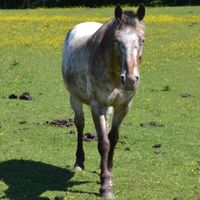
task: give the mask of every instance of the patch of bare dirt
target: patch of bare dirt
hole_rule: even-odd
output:
[[[180,197],[174,197],[173,200],[182,200],[182,198]]]
[[[164,127],[164,124],[162,124],[158,122],[154,121],[149,121],[151,122],[146,122],[140,123],[140,126],[143,127]]]
[[[74,121],[73,120],[69,118],[70,119],[61,119],[63,120],[56,119],[52,121],[46,121],[45,123],[46,125],[50,125],[59,127],[63,128],[68,127],[70,127],[74,125]]]
[[[32,96],[29,96],[31,95],[27,92],[23,92],[23,94],[19,96],[19,99],[22,100],[32,100]]]
[[[83,140],[86,141],[96,141],[97,139],[97,137],[95,133],[85,133],[83,137]]]
[[[75,136],[76,135],[75,131],[70,130],[69,135],[70,136]]]
[[[13,94],[10,94],[8,98],[11,99],[17,99],[18,97],[18,96],[12,93]]]
[[[162,145],[158,143],[157,143],[153,145],[152,146],[153,150],[154,148],[154,153],[156,154],[160,154],[161,152],[161,147]]]
[[[157,148],[161,148],[161,144],[154,144],[152,147],[156,149]]]
[[[21,100],[32,100],[32,96],[27,92],[23,92],[22,95],[21,95],[18,97],[19,96],[13,93],[8,96],[9,99],[18,99],[19,98]]]
[[[182,98],[192,97],[191,96],[191,94],[190,94],[186,92],[180,94]]]

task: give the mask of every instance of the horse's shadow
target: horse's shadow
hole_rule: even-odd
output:
[[[74,182],[69,180],[74,176],[73,172],[66,169],[47,164],[41,162],[25,160],[11,160],[0,163],[0,180],[4,182],[9,188],[5,191],[5,198],[16,200],[49,200],[49,198],[39,196],[43,193],[47,191],[66,191],[72,186],[86,183],[88,182]]]

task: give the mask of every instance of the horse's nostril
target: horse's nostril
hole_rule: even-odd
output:
[[[138,81],[139,79],[139,77],[137,76],[135,76],[135,80]]]
[[[124,85],[125,82],[125,78],[126,80],[125,74],[121,74],[121,81]]]

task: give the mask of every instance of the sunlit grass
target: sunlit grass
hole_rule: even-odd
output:
[[[0,199],[31,200],[52,199],[56,196],[65,196],[65,199],[100,199],[97,195],[99,187],[99,178],[97,173],[99,169],[99,159],[96,142],[84,143],[86,154],[86,169],[83,173],[74,175],[71,171],[75,158],[76,137],[70,137],[68,133],[76,128],[64,129],[45,125],[45,122],[55,119],[72,118],[73,114],[69,104],[69,97],[64,87],[61,74],[61,57],[63,40],[68,30],[78,23],[85,21],[94,21],[103,22],[113,17],[113,7],[92,9],[84,8],[56,9],[17,10],[0,10],[0,147]],[[200,16],[199,7],[167,8],[148,8],[145,20],[146,41],[142,65],[140,69],[141,77],[141,85],[130,112],[121,127],[120,140],[116,150],[113,174],[114,174],[114,188],[116,199],[133,200],[171,200],[176,197],[191,200],[198,200],[200,196],[200,127],[199,123],[200,97]],[[9,100],[8,96],[12,93],[19,95],[28,90],[33,97],[32,101]],[[93,132],[94,128],[89,108],[85,106],[86,123],[85,132]],[[155,121],[166,125],[162,128],[140,127],[140,122]],[[158,142],[162,147],[157,151],[151,147]],[[189,93],[189,97],[182,97],[180,93]],[[65,169],[69,177],[64,177],[62,169]]]
[[[59,16],[59,8],[57,13],[55,9],[49,11],[44,9],[21,11],[21,13],[0,11],[0,21],[1,25],[0,38],[0,45],[4,46],[8,46],[31,45],[36,45],[45,48],[49,47],[58,48],[62,45],[63,37],[67,31],[74,25],[81,22],[86,21],[91,21],[104,22],[113,17],[109,9],[108,15],[101,15],[101,11],[104,9],[99,9],[95,10],[95,16],[94,13],[94,9],[89,10],[89,14],[84,15],[80,15],[85,9],[78,8],[79,10],[72,8],[70,9],[66,9],[66,14],[64,17],[63,13]],[[150,14],[146,16],[145,23],[148,24],[175,24],[196,23],[200,23],[200,16],[187,13],[187,15],[169,15],[165,14],[155,15]],[[54,15],[51,13],[55,13]],[[69,14],[74,13],[71,15]]]

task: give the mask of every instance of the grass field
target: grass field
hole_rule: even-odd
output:
[[[73,113],[69,104],[69,97],[65,90],[61,75],[61,57],[62,45],[66,32],[74,25],[83,21],[96,21],[103,22],[113,17],[113,8],[74,8],[68,9],[4,10],[0,10],[0,148],[0,200],[52,200],[57,196],[63,196],[66,200],[79,199],[91,200],[98,199],[99,179],[98,175],[99,169],[99,157],[95,141],[84,143],[86,153],[85,172],[74,174],[72,170],[75,158],[76,137],[69,136],[70,130],[74,131],[76,127],[62,128],[47,125],[45,121],[51,121],[57,119],[73,118]],[[113,171],[114,179],[114,190],[117,200],[172,200],[176,198],[187,200],[200,200],[200,63],[200,7],[179,7],[167,8],[147,8],[147,14],[145,19],[146,29],[146,42],[142,65],[140,70],[142,82],[132,108],[121,127],[120,140],[117,146]],[[7,98],[12,93],[20,95],[27,90],[33,98],[31,102]],[[86,123],[85,132],[93,132],[94,128],[89,108],[85,106]],[[164,124],[164,127],[141,127],[140,123],[154,121]],[[161,144],[160,148],[152,148],[156,144]]]

